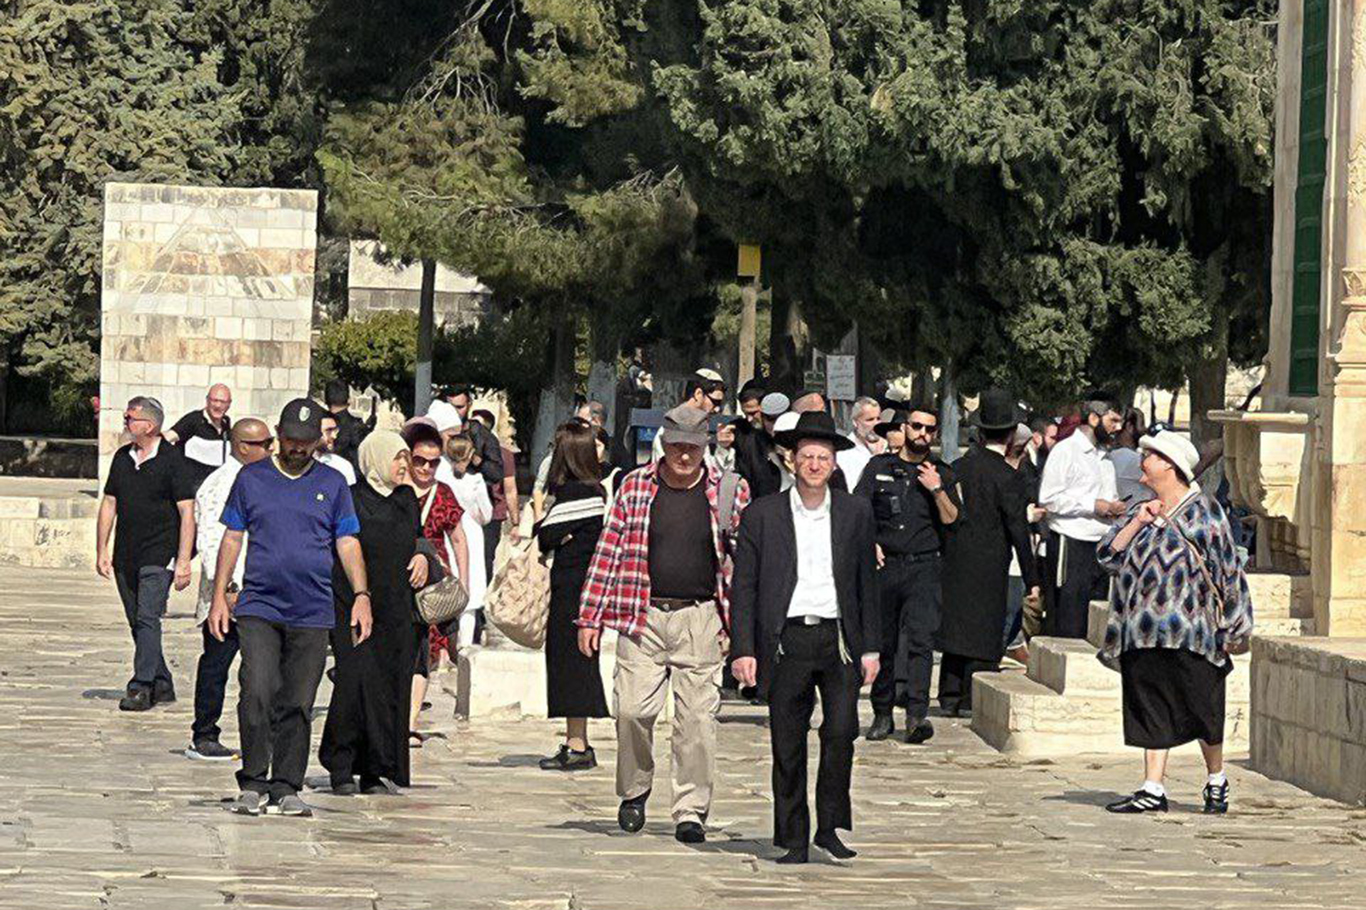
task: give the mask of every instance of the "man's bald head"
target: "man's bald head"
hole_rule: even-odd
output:
[[[269,426],[263,421],[256,418],[244,418],[233,425],[230,436],[233,454],[242,464],[248,465],[261,460],[271,454],[273,447],[273,439]]]
[[[809,392],[800,396],[792,403],[791,410],[798,414],[809,412],[825,411],[827,407],[824,396],[818,392]]]
[[[216,422],[220,421],[230,408],[232,401],[231,390],[224,384],[218,383],[211,386],[206,395],[206,413]]]

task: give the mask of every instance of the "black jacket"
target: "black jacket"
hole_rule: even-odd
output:
[[[481,461],[479,465],[475,468],[488,485],[501,484],[504,478],[504,469],[500,442],[495,434],[478,420],[471,420],[467,425],[470,438]]]
[[[958,518],[949,528],[944,559],[941,619],[936,641],[938,650],[991,662],[998,661],[1004,649],[1003,634],[1012,548],[1018,558],[1027,589],[1040,584],[1040,575],[1030,542],[1026,513],[1026,477],[1010,466],[999,453],[978,445],[953,465],[961,501]]]
[[[753,502],[744,512],[739,531],[731,593],[731,657],[757,657],[759,694],[765,698],[772,680],[780,637],[797,580],[796,537],[790,495],[782,492]],[[843,638],[851,659],[857,664],[863,653],[877,652],[882,634],[876,574],[875,529],[871,508],[866,499],[831,489],[831,527],[835,584]]]

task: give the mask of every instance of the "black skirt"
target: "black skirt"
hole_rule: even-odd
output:
[[[1223,743],[1225,715],[1225,680],[1232,667],[1231,661],[1220,668],[1202,656],[1182,649],[1149,648],[1125,652],[1121,657],[1121,670],[1124,736],[1126,745],[1148,749],[1168,749],[1197,740],[1213,745]]]
[[[579,611],[580,594],[586,570],[566,569],[557,564],[551,569],[551,599],[548,613],[545,646],[548,712],[549,718],[572,717],[603,718],[609,716],[599,666],[599,656],[596,651],[592,657],[585,657],[578,647],[578,628],[575,624]]]

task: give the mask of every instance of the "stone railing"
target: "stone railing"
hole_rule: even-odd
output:
[[[1263,519],[1258,546],[1258,561],[1263,567],[1294,571],[1308,569],[1312,526],[1311,515],[1312,437],[1315,423],[1309,414],[1297,412],[1249,412],[1233,410],[1209,411],[1210,419],[1223,425],[1225,432],[1225,470],[1233,502]]]

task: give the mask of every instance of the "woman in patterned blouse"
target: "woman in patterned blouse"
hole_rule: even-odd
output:
[[[468,590],[470,576],[468,547],[461,520],[463,513],[454,493],[448,485],[436,479],[436,471],[442,456],[442,439],[434,426],[425,424],[419,418],[406,424],[402,435],[412,449],[412,481],[421,509],[423,536],[433,544],[446,573],[455,572]],[[433,651],[440,652],[447,640],[446,630],[431,626],[423,640],[418,663],[414,671],[410,721],[410,741],[419,746],[423,740],[416,730],[418,715],[428,687],[428,677],[433,661]],[[433,646],[433,642],[441,642],[440,648]]]
[[[1100,564],[1115,577],[1101,662],[1121,670],[1125,744],[1145,749],[1145,782],[1137,792],[1106,807],[1121,814],[1168,810],[1163,782],[1169,749],[1198,739],[1207,766],[1208,781],[1203,793],[1205,813],[1227,812],[1229,785],[1223,770],[1225,680],[1232,667],[1230,654],[1244,652],[1252,630],[1252,607],[1244,567],[1227,518],[1218,503],[1203,496],[1192,480],[1199,457],[1195,447],[1184,437],[1166,430],[1140,440],[1142,481],[1157,497],[1130,509],[1127,522],[1112,529],[1097,546]]]

